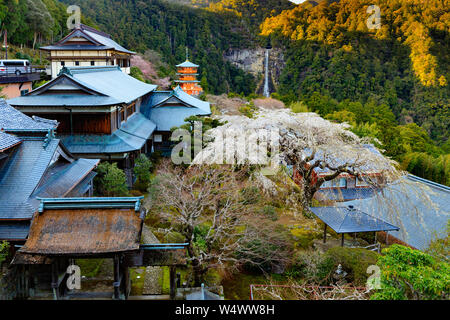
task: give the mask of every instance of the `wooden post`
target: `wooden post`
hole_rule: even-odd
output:
[[[176,275],[176,284],[177,288],[181,288],[181,275],[182,274],[178,273]]]
[[[124,290],[125,300],[127,300],[129,296],[130,290],[130,283],[129,270],[128,266],[124,266],[123,269]]]
[[[375,230],[374,235],[374,244],[377,244],[377,233]]]
[[[323,243],[326,243],[326,239],[327,235],[326,237],[327,229],[327,224],[325,224],[324,230]]]
[[[53,292],[53,296],[54,300],[58,300],[58,295],[59,297],[58,290],[58,275],[57,261],[54,261],[52,264],[52,281],[51,285]]]
[[[114,298],[115,299],[117,300],[120,299],[120,271],[119,264],[120,264],[118,255],[114,255]]]
[[[176,295],[176,266],[170,266],[170,296],[171,300],[174,300]]]
[[[342,233],[341,243],[341,247],[344,247],[344,233]]]

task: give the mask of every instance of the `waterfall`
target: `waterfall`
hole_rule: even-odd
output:
[[[269,48],[266,48],[265,53],[265,74],[264,85],[263,94],[265,97],[269,97],[270,96],[269,87]]]

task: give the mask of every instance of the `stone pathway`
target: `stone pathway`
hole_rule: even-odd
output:
[[[163,271],[161,267],[149,267],[151,266],[145,268],[145,275],[143,291],[143,295],[162,295],[162,288],[160,279],[162,279],[163,275]],[[159,241],[154,235],[148,228],[144,223],[142,236],[143,243],[159,243]]]

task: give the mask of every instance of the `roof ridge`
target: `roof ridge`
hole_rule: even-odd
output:
[[[422,178],[411,174],[408,174],[407,177],[408,179],[423,183],[428,185],[432,187],[438,188],[446,192],[449,192],[450,194],[450,187],[437,183],[433,181]]]
[[[108,208],[134,208],[137,213],[140,209],[141,205],[141,200],[145,197],[142,196],[138,197],[100,197],[78,198],[41,198],[37,197],[36,199],[40,201],[39,212],[41,214],[47,209],[69,209],[80,208],[85,209],[94,208],[98,208],[99,205],[106,205],[102,208],[110,207]]]
[[[338,230],[335,231],[338,233],[340,233],[337,231],[340,231],[342,226],[347,218],[349,214],[353,209],[354,208],[350,209],[349,207],[339,207],[347,210],[345,211],[347,212],[342,221],[340,225],[339,226]]]
[[[73,76],[74,74],[85,73],[96,72],[117,71],[117,70],[121,71],[120,67],[118,66],[77,66],[69,67],[65,66],[67,67],[62,68],[60,74],[67,74]]]
[[[111,35],[105,32],[99,30],[93,27],[88,26],[84,24],[80,24],[79,27],[80,30],[84,30],[88,31],[93,32],[102,36],[106,37],[110,39],[112,38]]]

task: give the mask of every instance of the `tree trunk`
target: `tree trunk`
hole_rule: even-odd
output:
[[[196,262],[197,263],[193,264],[194,278],[194,287],[200,287],[201,285],[201,280],[203,272],[202,268],[198,261],[199,260],[195,260]]]
[[[306,216],[310,217],[312,216],[312,212],[310,209],[310,208],[312,204],[312,200],[315,192],[308,187],[304,186],[304,190],[302,200],[302,205],[304,213],[306,213]]]
[[[32,47],[34,51],[35,47],[37,39],[37,32],[34,32],[33,46]]]
[[[203,272],[202,267],[198,259],[195,258],[195,253],[193,245],[191,240],[191,242],[189,242],[189,246],[187,248],[189,257],[192,259],[192,263],[194,279],[194,287],[200,287],[201,285],[201,276]]]

